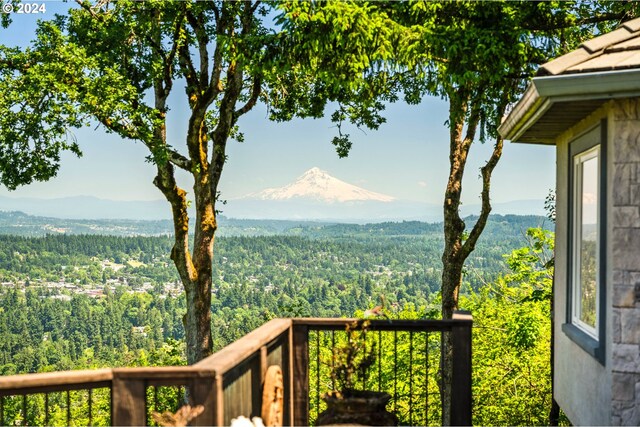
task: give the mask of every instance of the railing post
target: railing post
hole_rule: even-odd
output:
[[[225,424],[224,398],[224,394],[223,383],[224,379],[223,376],[216,373],[214,380],[213,386],[214,406],[214,419],[213,426],[224,426]]]
[[[114,377],[112,381],[111,397],[112,401],[111,410],[111,424],[114,426],[142,426],[147,425],[145,398],[145,385],[143,380],[129,379],[120,378],[114,371]]]
[[[203,373],[203,376],[193,380],[190,390],[193,406],[203,405],[205,411],[192,421],[192,425],[203,426],[208,426],[217,425],[217,412],[216,401],[217,395],[214,391],[214,372],[208,373]]]
[[[293,426],[304,426],[309,425],[309,377],[308,370],[309,360],[308,337],[308,326],[304,325],[300,325],[293,322],[291,328],[289,354],[289,360],[291,376],[290,383],[291,393]]]
[[[472,384],[472,315],[468,312],[462,311],[454,312],[453,319],[461,321],[453,326],[451,331],[453,360],[451,408],[451,425],[472,426],[472,392],[471,388]]]

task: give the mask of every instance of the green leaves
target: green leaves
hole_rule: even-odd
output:
[[[397,45],[400,36],[399,25],[383,11],[387,4],[348,1],[342,2],[315,2],[292,1],[278,3],[278,8],[281,12],[275,22],[284,29],[282,41],[283,55],[287,62],[273,65],[274,79],[285,84],[273,86],[268,99],[274,119],[283,120],[296,116],[321,117],[329,101],[340,104],[339,110],[331,118],[338,125],[347,120],[359,127],[376,129],[385,121],[380,113],[384,108],[384,101],[397,100],[390,77],[393,73]],[[340,157],[347,156],[351,145],[348,133],[340,133],[332,141]],[[296,63],[295,68],[283,68],[288,63]],[[294,97],[281,96],[286,92]]]
[[[58,162],[61,151],[68,150],[80,156],[78,146],[71,132],[71,128],[81,126],[85,120],[84,116],[70,105],[69,98],[74,95],[62,94],[56,90],[63,84],[59,81],[63,73],[63,64],[57,61],[49,66],[42,64],[40,52],[29,50],[24,52],[0,46],[0,183],[12,190],[20,185],[36,181],[44,181],[55,175],[59,167]],[[55,52],[48,55],[55,56],[59,55]]]
[[[546,425],[548,410],[551,399],[550,360],[551,312],[550,297],[553,268],[549,266],[548,258],[552,255],[554,236],[552,232],[539,228],[527,230],[527,245],[505,256],[510,272],[484,288],[480,292],[461,297],[461,306],[472,311],[474,318],[473,346],[474,350],[473,365],[474,425]]]
[[[520,351],[525,351],[534,348],[538,342],[540,335],[541,327],[541,323],[545,321],[549,321],[549,319],[539,315],[540,313],[532,312],[530,308],[520,305],[516,311],[512,321],[506,324],[507,334],[507,343],[514,348]]]
[[[0,109],[3,113],[0,117],[0,182],[11,189],[36,181],[43,181],[55,176],[59,167],[60,153],[65,150],[80,155],[79,147],[72,133],[73,129],[87,125],[95,119],[109,130],[131,139],[150,140],[156,114],[140,104],[144,93],[139,93],[134,84],[119,72],[117,62],[109,61],[110,49],[98,55],[94,49],[106,47],[85,42],[82,46],[76,43],[73,36],[63,34],[67,27],[73,28],[82,12],[76,10],[70,18],[41,22],[37,30],[37,38],[32,47],[23,51],[0,47]],[[90,26],[82,30],[89,39],[97,37]]]

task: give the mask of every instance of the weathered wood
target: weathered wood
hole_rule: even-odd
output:
[[[224,425],[230,425],[232,420],[240,416],[244,416],[248,418],[259,415],[260,408],[255,408],[256,400],[254,396],[260,387],[256,387],[257,368],[255,362],[247,364],[246,368],[238,375],[231,378],[225,378],[223,383],[224,391]],[[259,360],[257,357],[253,359]]]
[[[459,322],[455,320],[432,320],[428,319],[422,320],[414,320],[396,319],[392,320],[370,319],[370,330],[394,331],[408,331],[435,332],[448,331]],[[347,318],[292,318],[293,325],[303,325],[308,326],[310,330],[344,330],[347,324],[363,319]]]
[[[90,384],[93,388],[104,387],[109,387],[113,377],[111,369],[98,369],[94,370],[63,371],[44,373],[13,375],[0,377],[0,396],[16,394],[23,394],[53,391],[63,391],[90,388],[86,385]]]
[[[309,375],[308,371],[309,361],[308,335],[309,327],[303,324],[294,324],[292,327],[292,344],[290,350],[290,362],[292,379],[291,392],[293,423],[294,426],[300,426],[309,425]]]
[[[16,389],[36,389],[40,387],[63,386],[69,386],[78,385],[83,386],[87,383],[107,383],[112,380],[113,376],[110,369],[95,369],[93,370],[49,372],[38,374],[6,375],[0,378],[0,395],[7,395],[6,391],[10,391]],[[61,390],[68,390],[68,388],[61,388]]]
[[[263,361],[266,366],[266,346],[261,346],[251,364],[251,368],[249,374],[251,379],[249,395],[251,396],[251,411],[250,413],[251,417],[257,416],[260,417],[262,409],[262,395],[264,374],[266,373],[266,367],[263,369]]]
[[[290,328],[285,340],[282,341],[282,345],[280,348],[280,354],[281,366],[283,370],[284,398],[284,425],[293,426],[295,425],[293,415],[293,383],[292,360],[291,355],[293,344],[293,335],[292,328]]]
[[[262,391],[262,403],[260,415],[265,426],[269,427],[276,426],[283,426],[284,416],[284,404],[283,393],[284,387],[282,370],[280,366],[276,365],[270,365],[265,374],[264,383]]]
[[[203,405],[204,409],[203,413],[199,415],[196,419],[192,421],[192,425],[201,426],[209,426],[215,424],[216,411],[214,387],[215,380],[213,376],[205,378],[200,378],[196,380],[191,380],[190,389],[190,393],[192,400],[192,406]]]
[[[282,337],[275,345],[267,349],[267,366],[276,365],[280,366],[284,370],[285,364],[284,359],[285,349],[289,349],[287,348],[289,336],[288,338],[288,334],[286,337]]]
[[[282,419],[283,425],[293,425],[293,420],[291,419],[290,396],[291,387],[289,380],[291,377],[289,369],[288,357],[289,355],[289,334],[286,334],[278,339],[275,343],[267,348],[266,364],[267,368],[273,365],[276,365],[280,367],[282,371],[283,381],[283,410]]]
[[[214,411],[214,421],[213,425],[218,426],[223,426],[229,424],[225,424],[224,399],[223,377],[220,375],[216,375],[214,381],[213,396],[215,408]]]
[[[167,367],[147,367],[125,368],[113,368],[112,370],[114,379],[116,377],[123,379],[138,379],[157,380],[161,382],[164,380],[181,380],[179,384],[186,384],[186,379],[197,378],[206,378],[214,376],[214,371],[209,369],[197,368],[193,366],[169,366]]]
[[[138,426],[147,425],[145,398],[145,385],[144,380],[136,379],[124,379],[114,376],[112,383],[112,392],[111,423],[115,426]]]
[[[265,377],[268,367],[268,350],[266,346],[262,346],[260,349],[260,370],[259,377],[261,381],[261,384],[264,384]]]
[[[459,322],[451,331],[453,358],[451,412],[451,425],[471,426],[472,422],[471,416],[472,412],[472,394],[471,390],[472,378],[472,316],[467,312],[454,312],[453,319]]]
[[[194,368],[207,369],[214,369],[218,374],[223,374],[233,368],[240,362],[245,360],[255,354],[263,345],[267,345],[279,337],[287,332],[291,325],[291,319],[273,319],[260,327],[214,354],[199,362],[193,365]]]

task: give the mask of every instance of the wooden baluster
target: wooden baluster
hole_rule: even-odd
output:
[[[307,325],[300,325],[294,323],[292,327],[292,344],[290,348],[290,360],[292,376],[292,393],[291,393],[293,404],[293,425],[298,426],[309,425],[309,374],[308,370],[309,362],[308,335],[309,329]]]
[[[144,380],[140,379],[124,379],[114,376],[112,384],[112,413],[111,417],[112,425],[117,426],[142,426],[147,425],[147,418],[145,400],[145,387]]]

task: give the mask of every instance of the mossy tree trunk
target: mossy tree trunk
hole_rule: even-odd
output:
[[[168,161],[157,162],[157,173],[154,183],[171,205],[175,239],[171,255],[185,290],[187,311],[183,320],[186,339],[187,362],[192,364],[209,356],[212,351],[211,320],[211,302],[214,240],[217,227],[216,213],[219,191],[218,187],[226,160],[226,146],[240,116],[251,110],[257,102],[261,89],[259,74],[247,78],[240,53],[242,38],[252,32],[255,25],[254,14],[257,4],[243,2],[232,4],[222,4],[214,8],[216,25],[216,40],[227,40],[228,44],[216,43],[213,54],[209,54],[210,38],[205,27],[204,13],[185,8],[185,20],[192,28],[197,59],[193,58],[188,44],[177,44],[175,49],[181,74],[185,77],[190,110],[186,139],[187,157],[169,150]],[[157,110],[166,112],[166,99],[171,83],[158,77],[154,83]],[[175,165],[191,174],[193,181],[193,200],[187,199],[187,192],[178,185],[175,175]],[[188,208],[192,203],[195,211],[193,226],[193,245],[190,249]],[[157,139],[163,147],[169,147],[163,123],[157,130]],[[248,80],[248,89],[244,94],[245,84]],[[213,117],[209,111],[213,104]]]
[[[491,209],[490,196],[491,175],[502,154],[503,141],[501,137],[496,138],[491,156],[481,170],[482,183],[481,204],[481,211],[477,220],[470,232],[466,234],[466,225],[460,214],[462,183],[469,151],[476,137],[476,132],[480,124],[482,104],[474,102],[474,93],[466,88],[460,88],[449,94],[450,106],[449,122],[450,126],[450,171],[444,199],[444,248],[442,256],[443,265],[441,294],[442,298],[442,319],[451,319],[458,308],[458,300],[463,277],[464,262],[475,248],[476,244],[486,225]],[[451,400],[453,359],[451,334],[443,334],[442,343],[441,382],[441,393],[443,405],[443,425],[451,425]]]

